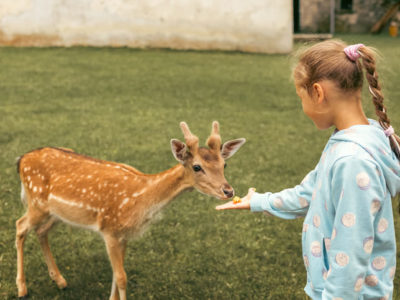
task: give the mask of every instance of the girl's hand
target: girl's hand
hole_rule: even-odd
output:
[[[236,209],[245,209],[249,210],[250,208],[250,200],[255,191],[255,188],[250,188],[247,195],[241,199],[241,202],[237,203],[235,203],[232,201],[226,203],[222,205],[217,206],[216,209],[217,210]]]

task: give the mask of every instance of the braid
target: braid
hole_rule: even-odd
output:
[[[373,51],[364,46],[358,50],[362,60],[362,64],[366,72],[366,76],[369,86],[369,90],[372,96],[372,100],[375,107],[375,111],[377,116],[378,116],[380,125],[386,130],[391,126],[389,117],[388,117],[386,108],[383,102],[384,99],[378,79],[378,75],[376,71],[376,65]],[[400,159],[400,139],[397,135],[393,134],[389,136],[390,144],[392,149],[396,155],[396,157]]]

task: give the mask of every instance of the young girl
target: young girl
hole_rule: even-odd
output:
[[[327,129],[334,126],[335,130],[328,142],[315,169],[308,174],[299,186],[276,193],[260,194],[251,189],[239,204],[231,202],[217,207],[218,210],[227,209],[250,209],[254,212],[263,212],[286,219],[293,219],[300,216],[305,216],[302,238],[304,264],[307,271],[307,284],[304,291],[313,299],[392,299],[396,260],[396,247],[391,199],[400,191],[400,139],[395,135],[385,108],[375,66],[375,55],[372,49],[361,44],[346,47],[343,42],[331,40],[316,44],[302,53],[294,72],[296,91],[302,102],[303,110],[319,129]],[[361,95],[364,68],[379,122],[366,118],[362,108]]]

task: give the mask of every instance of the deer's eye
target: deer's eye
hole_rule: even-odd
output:
[[[196,172],[198,172],[202,170],[201,166],[199,165],[193,165],[193,170]]]
[[[227,166],[226,162],[224,165],[224,168],[228,167]]]

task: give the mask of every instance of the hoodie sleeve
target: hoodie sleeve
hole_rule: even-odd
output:
[[[374,236],[374,223],[376,215],[384,198],[385,192],[383,188],[385,185],[381,180],[380,172],[374,162],[353,156],[349,156],[336,161],[332,168],[331,197],[335,215],[331,237],[324,240],[327,252],[329,267],[328,275],[326,280],[322,299],[331,299],[338,296],[344,299],[357,299],[364,283],[373,248]],[[383,262],[378,257],[372,261],[372,269],[381,270]]]
[[[254,193],[250,201],[250,208],[252,212],[263,212],[277,216],[284,219],[294,219],[299,216],[305,216],[308,210],[309,204],[311,200],[316,180],[317,166],[314,170],[307,174],[300,185],[298,185],[293,188],[284,190],[277,193],[266,193],[262,194],[258,193]]]

